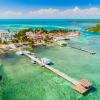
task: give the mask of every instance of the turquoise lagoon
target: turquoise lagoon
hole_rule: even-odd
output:
[[[1,84],[0,91],[0,96],[2,100],[100,100],[100,37],[99,33],[93,33],[84,31],[84,27],[89,27],[94,25],[98,22],[92,22],[92,20],[88,22],[84,21],[80,21],[58,20],[15,20],[9,21],[11,20],[1,21],[0,19],[0,28],[1,30],[5,30],[10,29],[10,30],[14,29],[14,30],[28,27],[33,28],[31,27],[39,28],[43,27],[50,30],[53,29],[70,29],[68,28],[80,30],[83,34],[79,37],[75,37],[70,40],[74,43],[73,45],[81,48],[95,51],[97,53],[94,55],[92,55],[86,52],[85,52],[75,49],[68,47],[41,47],[33,48],[32,52],[33,52],[39,57],[46,57],[51,59],[54,63],[53,67],[67,74],[76,79],[80,79],[84,78],[89,79],[93,83],[94,89],[89,92],[88,94],[84,95],[79,94],[79,93],[72,89],[73,85],[68,82],[48,70],[44,68],[43,68],[37,64],[33,65],[30,60],[30,59],[24,56],[19,56],[14,53],[14,52],[4,55],[0,56],[0,61],[2,65],[1,68],[3,79],[0,84]]]

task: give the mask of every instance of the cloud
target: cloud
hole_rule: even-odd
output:
[[[24,12],[26,11],[13,11],[11,10],[0,12],[0,18],[100,18],[100,8],[98,7],[85,8],[81,9],[77,6],[76,7],[69,9],[65,9],[63,10],[50,8],[46,9],[42,9],[36,10],[28,11]]]
[[[22,15],[23,13],[19,11],[15,11],[7,10],[8,11],[4,11],[0,12],[0,18],[17,18],[22,17]]]
[[[29,14],[30,15],[34,17],[35,18],[56,18],[60,11],[58,9],[54,9],[51,8],[47,9],[42,9],[35,11],[30,11]]]

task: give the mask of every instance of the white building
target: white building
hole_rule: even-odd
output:
[[[14,38],[15,34],[14,32],[2,31],[0,31],[0,39],[2,42],[7,41],[7,42]]]
[[[33,32],[26,32],[26,36],[29,37],[35,37],[33,36],[37,33]]]

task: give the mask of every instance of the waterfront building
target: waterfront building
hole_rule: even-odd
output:
[[[0,39],[2,42],[6,41],[4,42],[9,42],[10,41],[14,38],[15,34],[14,32],[2,31],[0,31]]]
[[[35,36],[35,32],[26,32],[26,36],[29,38],[31,38]]]

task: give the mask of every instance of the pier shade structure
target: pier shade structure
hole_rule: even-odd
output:
[[[37,63],[51,71],[59,76],[73,84],[75,86],[73,88],[80,93],[83,94],[87,92],[91,89],[92,85],[92,84],[89,80],[85,79],[77,80],[62,72],[56,69],[44,62],[38,58],[32,53],[28,51],[24,50],[20,51],[17,52],[21,52],[19,53],[28,57],[33,61],[37,62]]]

